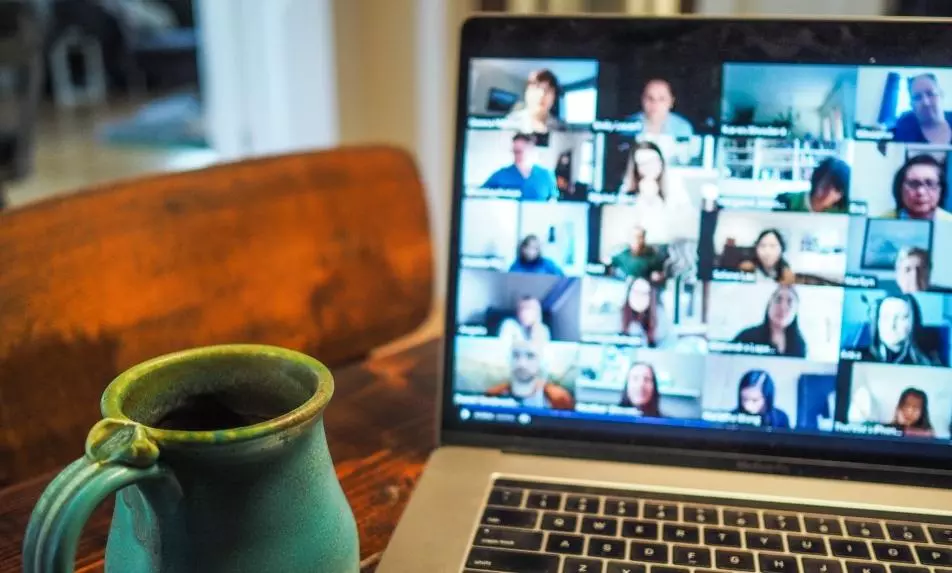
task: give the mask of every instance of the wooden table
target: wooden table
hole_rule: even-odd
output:
[[[374,569],[378,555],[385,548],[429,453],[435,446],[435,400],[438,381],[439,341],[431,341],[405,351],[335,370],[336,390],[325,414],[325,425],[338,476],[355,514],[360,535],[361,559],[366,563],[365,572]],[[38,477],[0,491],[0,573],[21,572],[20,548],[31,510],[53,474]],[[86,527],[77,555],[77,571],[102,572],[104,548],[111,514],[111,503],[99,509]],[[77,455],[81,453],[84,436],[77,436]]]

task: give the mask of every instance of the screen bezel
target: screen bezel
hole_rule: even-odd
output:
[[[698,61],[832,64],[952,67],[952,49],[941,45],[942,34],[952,33],[952,22],[935,19],[814,20],[810,19],[740,19],[695,17],[668,18],[508,17],[480,16],[469,19],[462,27],[459,59],[454,164],[445,332],[439,417],[440,443],[499,448],[512,451],[627,461],[657,461],[661,463],[833,477],[871,481],[890,481],[931,485],[952,479],[947,463],[948,443],[898,443],[841,434],[805,435],[801,433],[740,431],[623,424],[624,431],[587,430],[573,426],[550,430],[527,426],[460,421],[453,403],[454,343],[456,335],[456,301],[460,267],[460,224],[469,85],[469,60],[479,57],[607,59],[621,52],[630,53],[636,41],[657,41],[666,34],[706,34],[720,40],[715,49],[708,45],[696,45]],[[934,48],[922,50],[930,41]]]

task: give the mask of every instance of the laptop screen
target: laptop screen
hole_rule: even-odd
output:
[[[456,427],[555,436],[564,431],[588,438],[680,431],[682,436],[717,435],[736,440],[846,440],[886,452],[920,443],[924,452],[949,443],[952,423],[952,197],[948,192],[952,145],[952,56],[929,53],[925,61],[946,61],[948,67],[899,58],[880,45],[865,45],[862,58],[771,53],[768,33],[764,50],[719,50],[701,40],[715,22],[612,50],[560,48],[551,58],[535,49],[475,48],[464,59],[453,269],[447,415]],[[731,43],[726,32],[711,42]]]

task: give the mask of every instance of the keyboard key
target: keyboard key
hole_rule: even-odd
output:
[[[810,533],[828,535],[842,535],[842,528],[837,518],[833,517],[804,517],[804,523],[806,531]]]
[[[760,553],[758,557],[761,573],[799,573],[800,569],[795,557],[787,555]]]
[[[498,547],[508,549],[531,550],[539,550],[542,546],[542,542],[543,536],[542,532],[511,529],[505,529],[486,526],[481,526],[478,530],[474,541],[474,545],[491,547]]]
[[[602,537],[590,537],[588,545],[588,555],[593,557],[608,558],[624,558],[626,551],[626,541],[622,539]]]
[[[601,573],[604,571],[603,562],[598,560],[575,558],[567,558],[562,569],[562,573]]]
[[[658,523],[634,520],[624,520],[622,528],[622,536],[630,538],[648,540],[658,540]]]
[[[724,525],[748,528],[760,528],[760,521],[756,512],[743,510],[729,509],[723,510],[724,520]]]
[[[487,570],[504,573],[559,573],[559,559],[557,555],[511,551],[479,547],[471,548],[466,564],[467,568],[479,570]]]
[[[717,509],[713,507],[693,506],[683,506],[683,520],[687,522],[694,523],[715,525],[719,525],[720,521]]]
[[[711,550],[704,547],[696,547],[674,546],[673,551],[673,563],[677,565],[681,565],[693,567],[711,567]]]
[[[552,553],[556,553],[576,555],[582,555],[584,548],[585,538],[581,536],[552,533],[548,536],[546,544],[546,551]]]
[[[920,525],[912,524],[903,524],[887,523],[886,528],[889,535],[890,539],[897,541],[928,543],[924,531]]]
[[[798,516],[793,514],[764,513],[764,525],[766,529],[793,532],[798,532],[802,531]]]
[[[492,505],[518,507],[522,505],[523,490],[519,489],[503,488],[494,488],[490,494],[488,504]]]
[[[788,535],[787,540],[790,552],[802,554],[819,555],[828,555],[826,544],[823,538],[819,537],[794,535]]]
[[[872,543],[874,554],[877,560],[882,561],[906,563],[915,563],[915,559],[909,546],[885,543],[879,543]]]
[[[932,527],[927,527],[932,538],[933,543],[943,545],[952,545],[952,528],[946,527],[930,526]]]
[[[525,528],[534,528],[538,517],[538,511],[526,510],[508,509],[489,507],[484,512],[482,519],[482,523],[488,525]]]
[[[555,511],[559,511],[562,506],[562,494],[549,492],[531,492],[527,498],[526,507],[534,509],[542,509]]]
[[[883,565],[874,563],[867,563],[847,561],[846,563],[847,573],[886,573],[886,569]]]
[[[952,550],[940,547],[920,546],[916,546],[916,553],[918,554],[920,561],[923,565],[940,566],[948,566],[952,565]]]
[[[930,573],[929,569],[925,567],[912,566],[904,565],[900,565],[892,564],[890,568],[891,573]],[[943,571],[940,569],[935,570],[938,572]]]
[[[664,544],[635,542],[633,541],[630,545],[629,559],[633,561],[660,563],[668,563],[668,546]]]
[[[784,546],[782,536],[778,534],[755,532],[747,532],[745,536],[748,549],[778,551],[784,551]]]
[[[639,517],[638,500],[610,498],[605,501],[605,508],[604,512],[606,515],[622,517],[630,517],[634,518]]]
[[[698,544],[700,541],[700,533],[698,528],[694,526],[681,525],[665,524],[662,531],[662,539],[665,541],[692,544]]]
[[[837,557],[861,559],[870,559],[870,553],[866,542],[856,540],[838,539],[831,539],[829,542],[833,555]]]
[[[588,496],[568,496],[565,507],[565,511],[572,512],[595,514],[599,513],[600,507],[600,501],[598,497]]]
[[[647,569],[645,565],[635,563],[612,561],[607,564],[606,573],[646,573]]]
[[[803,557],[802,560],[802,567],[803,573],[843,573],[841,563],[835,560],[810,558]]]
[[[729,547],[741,547],[741,538],[740,531],[707,527],[704,531],[704,544],[707,545]]]
[[[690,573],[690,570],[685,568],[672,566],[652,565],[651,568],[651,573]]]
[[[545,513],[543,515],[541,528],[544,530],[568,532],[575,532],[577,526],[578,520],[577,516],[567,514]]]
[[[646,502],[644,505],[644,517],[648,519],[653,519],[669,521],[677,521],[679,517],[678,512],[678,508],[676,504],[667,504],[651,502]]]
[[[755,571],[755,564],[753,554],[745,551],[732,551],[719,549],[715,551],[715,563],[716,568],[737,571]]]
[[[582,521],[581,532],[591,534],[613,536],[617,535],[618,529],[618,520],[613,518],[584,517]]]
[[[846,528],[848,534],[855,537],[859,537],[869,539],[885,539],[881,525],[876,522],[845,520]]]

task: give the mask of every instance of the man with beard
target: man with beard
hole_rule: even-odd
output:
[[[574,398],[568,390],[547,379],[543,371],[542,360],[542,345],[528,341],[514,341],[511,347],[510,362],[510,380],[491,388],[486,392],[486,396],[506,397],[515,398],[522,406],[536,408],[549,408],[561,410],[574,410]]]

